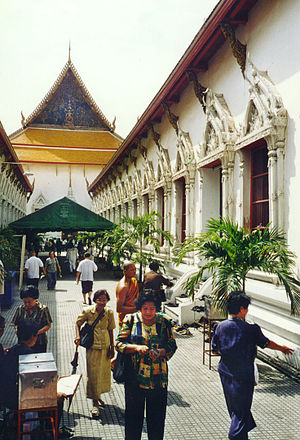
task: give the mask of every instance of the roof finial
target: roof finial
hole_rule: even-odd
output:
[[[69,51],[68,64],[71,64],[71,43],[69,40]]]

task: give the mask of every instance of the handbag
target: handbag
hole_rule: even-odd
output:
[[[129,375],[131,364],[130,366],[131,357],[130,355],[123,352],[119,352],[118,351],[116,360],[114,364],[113,375],[114,380],[118,383],[120,384],[125,382]],[[132,314],[130,325],[130,334],[131,332],[134,318]],[[128,338],[129,340],[131,335],[131,333]]]
[[[91,348],[94,342],[94,329],[98,322],[102,317],[104,314],[104,308],[103,310],[98,316],[95,320],[92,325],[91,325],[87,323],[80,329],[80,346],[85,347],[83,348],[89,349]]]

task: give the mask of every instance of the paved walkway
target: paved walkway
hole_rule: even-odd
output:
[[[197,329],[191,329],[192,336],[177,335],[178,350],[169,363],[169,384],[168,405],[165,432],[165,440],[227,440],[229,420],[216,368],[218,359],[213,357],[212,370],[209,370],[207,365],[202,365],[202,333]],[[300,440],[300,384],[294,382],[269,366],[259,362],[260,382],[255,392],[253,407],[253,414],[258,427],[249,434],[250,440]],[[74,439],[79,440],[99,439],[106,440],[124,439],[124,387],[113,382],[111,392],[102,396],[107,405],[102,412],[102,419],[98,421],[90,419],[91,402],[85,398],[85,350],[80,348],[78,372],[83,373],[83,379],[74,399],[69,414],[64,413],[64,421],[67,426],[74,428]],[[70,374],[72,368],[70,364],[74,353],[74,321],[83,307],[80,286],[75,286],[73,280],[58,280],[56,292],[45,290],[45,280],[40,283],[40,301],[48,305],[54,322],[49,334],[48,350],[53,352],[56,359],[59,375]],[[16,341],[12,325],[9,324],[16,307],[21,303],[17,297],[11,309],[2,311],[7,321],[7,326],[1,342],[6,346],[12,346]],[[115,311],[115,290],[116,282],[108,278],[94,282],[94,289],[106,288],[112,297],[110,305]],[[147,439],[146,428],[141,439]]]

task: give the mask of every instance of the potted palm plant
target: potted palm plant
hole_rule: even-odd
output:
[[[217,307],[225,310],[225,301],[228,293],[235,289],[245,291],[246,277],[250,270],[257,270],[277,275],[279,284],[284,286],[291,305],[291,314],[295,315],[300,313],[300,282],[296,277],[293,270],[295,265],[295,256],[288,246],[284,233],[277,228],[268,226],[264,229],[250,230],[242,228],[227,218],[211,219],[208,223],[206,231],[193,238],[187,240],[183,243],[176,256],[178,264],[188,252],[196,252],[201,260],[202,264],[197,273],[189,279],[185,286],[189,295],[194,296],[195,287],[203,277],[204,273],[208,273],[212,278],[214,302]]]

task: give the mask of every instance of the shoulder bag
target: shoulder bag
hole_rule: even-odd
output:
[[[91,348],[94,342],[94,329],[97,324],[99,321],[103,316],[105,311],[103,310],[94,321],[91,325],[87,323],[80,329],[80,346],[85,347],[83,348],[89,349]]]
[[[116,382],[120,384],[125,382],[128,376],[128,372],[130,367],[130,361],[131,359],[130,354],[127,354],[123,352],[118,352],[117,355],[113,370],[113,377]],[[131,331],[133,326],[134,317],[132,314],[130,324],[130,334],[128,339],[130,339],[131,335]]]

